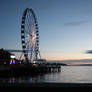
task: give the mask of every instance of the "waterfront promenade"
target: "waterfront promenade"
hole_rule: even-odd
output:
[[[92,87],[92,83],[10,83],[12,84],[8,83],[2,83],[1,85],[0,83],[0,88],[69,88],[76,87],[85,88]]]

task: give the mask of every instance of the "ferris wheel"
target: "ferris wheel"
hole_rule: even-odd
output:
[[[22,17],[21,28],[21,38],[22,48],[25,60],[30,63],[31,61],[31,63],[38,60],[40,56],[41,59],[39,51],[39,33],[37,19],[33,10],[28,8],[26,9],[25,10]]]

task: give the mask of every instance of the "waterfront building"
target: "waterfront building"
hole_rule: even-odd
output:
[[[10,57],[11,53],[8,53],[10,52],[3,50],[5,49],[0,49],[0,64],[9,64],[9,62],[11,58]]]
[[[0,49],[0,65],[5,64],[9,65],[10,64],[18,64],[19,61],[15,58],[15,55],[3,49]]]

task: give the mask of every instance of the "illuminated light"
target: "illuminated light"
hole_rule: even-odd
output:
[[[13,55],[9,56],[13,59],[15,58],[15,55]]]
[[[33,34],[34,38],[38,37],[36,35],[36,34]]]
[[[14,60],[10,60],[10,64],[16,64],[16,61]]]
[[[12,62],[14,65],[16,63],[14,59]]]
[[[35,67],[38,65],[35,63],[33,63],[32,66]]]
[[[6,64],[6,62],[3,63]]]
[[[12,64],[12,60],[10,60],[10,64]]]
[[[32,64],[32,66],[36,66],[36,64]]]
[[[37,39],[35,38],[37,37],[35,33],[33,31],[32,35],[33,39]]]
[[[15,83],[15,78],[10,78],[9,81],[9,83]]]

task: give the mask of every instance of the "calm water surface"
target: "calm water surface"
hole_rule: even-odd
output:
[[[92,83],[92,66],[62,66],[61,71],[62,72],[53,73],[49,73],[41,75],[33,76],[24,77],[14,78],[16,77],[2,78],[0,76],[0,83],[31,83],[44,82],[48,82],[63,83]]]

